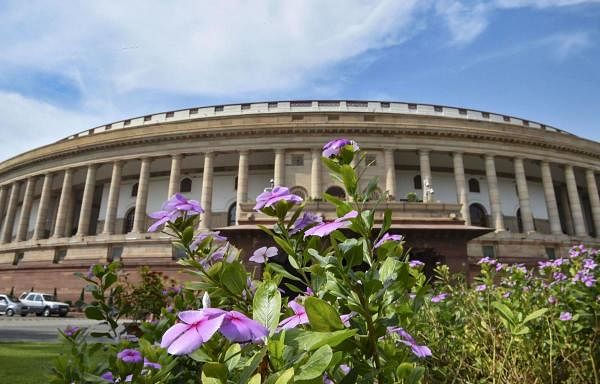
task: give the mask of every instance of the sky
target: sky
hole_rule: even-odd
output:
[[[600,0],[393,0],[217,1],[36,1],[0,0],[0,161],[80,131],[130,117],[197,106],[271,100],[332,99],[400,101],[464,107],[520,117],[556,127],[591,140],[600,140]]]

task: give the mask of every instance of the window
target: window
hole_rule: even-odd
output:
[[[237,204],[237,202],[233,202],[228,209],[227,224],[227,226],[231,226],[236,224]]]
[[[133,229],[135,214],[135,208],[131,208],[126,214],[124,220],[124,228],[123,233],[128,233],[132,231]]]
[[[495,249],[493,245],[483,245],[482,248],[483,257],[494,258],[495,258]]]
[[[132,186],[131,193],[131,197],[136,197],[138,193],[138,189],[139,185],[140,184],[136,183]]]
[[[376,158],[377,159],[376,155],[372,154],[367,154],[365,157],[365,162],[366,166],[376,166],[377,164]]]
[[[308,197],[308,193],[306,189],[302,187],[298,186],[293,186],[295,187],[290,188],[290,193],[300,197],[304,200]]]
[[[555,248],[553,247],[546,247],[545,250],[546,255],[548,258],[548,259],[552,260],[556,259],[556,255]]]
[[[110,249],[108,256],[108,262],[119,261],[120,261],[122,256],[123,248],[122,246],[112,246]]]
[[[469,209],[471,221],[472,226],[488,227],[487,213],[483,207],[479,203],[475,203],[470,205]]]
[[[291,165],[294,166],[303,166],[304,164],[304,155],[302,154],[292,154],[291,157]]]
[[[13,265],[18,265],[23,258],[24,256],[24,252],[20,251],[22,252],[16,252],[13,259]]]
[[[182,179],[180,183],[180,192],[185,193],[187,192],[191,192],[192,188],[192,181],[191,179],[186,177],[187,178]]]
[[[326,191],[326,193],[339,199],[345,199],[346,197],[345,191],[340,187],[338,186],[330,186]]]
[[[417,190],[421,190],[422,188],[422,182],[421,177],[420,175],[416,175],[415,177],[414,175],[413,181],[414,189]]]
[[[57,264],[61,262],[65,259],[67,253],[67,249],[65,248],[59,248],[55,250],[55,253],[53,261],[54,264]]]
[[[478,193],[480,193],[480,187],[479,182],[477,179],[473,178],[470,178],[468,183],[469,187],[469,192]]]

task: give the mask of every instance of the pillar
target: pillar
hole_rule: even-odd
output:
[[[394,149],[384,149],[385,181],[385,189],[387,192],[390,200],[396,200],[396,174],[394,154]]]
[[[52,186],[53,175],[50,173],[46,173],[44,176],[41,195],[37,213],[37,216],[35,224],[34,231],[32,238],[34,240],[40,239],[46,236],[45,232],[48,215],[49,203],[50,203]]]
[[[565,165],[565,179],[570,206],[575,229],[575,236],[586,236],[587,234],[583,217],[583,214],[578,191],[575,177],[573,167],[572,165]]]
[[[321,166],[321,149],[317,148],[313,148],[311,152],[312,157],[311,170],[311,190],[310,195],[312,199],[322,199],[322,189]]]
[[[563,234],[560,222],[560,218],[551,172],[550,165],[547,161],[542,161],[541,166],[541,172],[546,205],[549,221],[551,233],[557,235]]]
[[[181,154],[174,154],[171,159],[171,168],[169,182],[167,199],[171,198],[175,193],[179,192],[180,188],[181,164],[183,157]]]
[[[119,199],[122,175],[123,163],[122,161],[115,161],[113,165],[108,197],[107,202],[106,216],[104,222],[103,234],[107,235],[114,234]]]
[[[490,204],[492,220],[493,225],[496,231],[505,231],[503,220],[503,217],[501,207],[500,197],[498,189],[498,184],[495,167],[494,155],[486,155],[485,160],[486,176],[487,180]]]
[[[20,191],[20,182],[14,182],[11,188],[10,195],[6,212],[2,234],[2,243],[7,243],[11,242],[14,223],[18,202]]]
[[[526,233],[534,232],[535,228],[531,209],[527,183],[524,166],[523,158],[518,157],[514,159],[514,167],[519,203],[523,231]]]
[[[36,181],[34,177],[31,177],[27,179],[23,200],[21,208],[21,214],[19,219],[15,241],[21,241],[26,240],[31,212],[33,197],[35,186]]]
[[[148,196],[148,189],[150,172],[151,158],[143,158],[141,162],[140,173],[138,183],[138,193],[137,193],[133,227],[132,232],[135,233],[142,233],[146,232],[146,211]]]
[[[592,212],[593,224],[594,222],[595,236],[600,239],[600,199],[597,186],[595,177],[594,170],[590,169],[586,169],[586,177],[588,193]]]
[[[246,149],[239,152],[238,176],[237,189],[237,193],[236,222],[241,215],[241,203],[247,201],[248,197],[248,163],[249,153]]]
[[[202,184],[201,205],[204,210],[199,225],[200,229],[207,229],[211,227],[212,209],[213,180],[213,174],[214,152],[205,153],[204,160],[203,175]],[[238,190],[239,188],[239,175],[238,177]]]
[[[83,193],[78,225],[77,234],[79,236],[84,236],[89,235],[89,229],[91,217],[92,206],[94,195],[96,179],[97,164],[90,164],[87,169],[86,179]]]
[[[58,209],[53,237],[59,238],[65,236],[66,223],[68,215],[68,210],[70,203],[72,192],[72,181],[73,169],[65,169],[64,175]]]
[[[466,226],[471,224],[470,218],[469,203],[466,184],[464,170],[464,165],[463,154],[459,152],[453,152],[453,162],[454,176],[456,185],[457,197],[457,201],[461,206],[461,213]]]
[[[274,172],[274,186],[281,186],[285,185],[285,149],[275,149]]]

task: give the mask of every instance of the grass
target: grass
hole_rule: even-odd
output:
[[[0,381],[13,384],[35,384],[47,382],[47,376],[55,359],[62,351],[63,345],[56,343],[26,342],[17,342],[13,343],[0,343],[0,374],[2,378]]]

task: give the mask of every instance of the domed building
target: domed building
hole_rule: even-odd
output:
[[[61,297],[78,297],[82,285],[72,274],[86,269],[93,263],[120,259],[128,269],[146,264],[170,274],[178,268],[174,262],[179,256],[165,234],[146,232],[152,221],[147,214],[160,209],[162,202],[176,192],[200,201],[205,210],[199,230],[218,229],[227,234],[235,245],[250,251],[266,239],[260,235],[256,225],[269,219],[251,210],[256,196],[272,184],[286,186],[309,202],[307,207],[327,218],[333,215],[333,208],[321,200],[323,191],[344,198],[344,191],[328,175],[321,162],[321,147],[333,138],[343,137],[355,140],[367,153],[365,178],[379,177],[379,194],[386,200],[378,206],[393,209],[393,231],[405,234],[415,256],[429,263],[447,262],[456,270],[469,271],[480,256],[491,256],[503,261],[531,263],[564,255],[572,244],[600,245],[600,206],[597,174],[600,170],[600,144],[543,124],[502,114],[436,105],[366,101],[278,101],[193,108],[141,116],[82,131],[57,142],[24,153],[0,163],[0,291],[49,290],[56,288]]]

